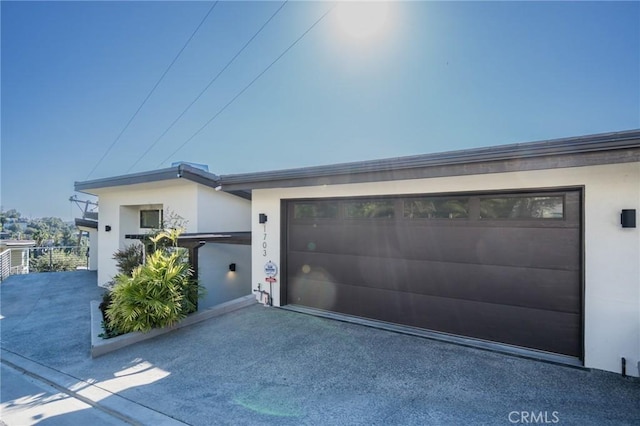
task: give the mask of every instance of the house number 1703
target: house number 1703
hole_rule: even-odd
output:
[[[266,257],[267,255],[267,247],[268,245],[266,240],[267,240],[266,224],[264,228],[262,247],[263,248],[262,253],[263,257]]]

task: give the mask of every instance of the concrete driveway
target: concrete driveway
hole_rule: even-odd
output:
[[[585,424],[603,425],[640,424],[640,381],[610,373],[571,368],[444,343],[258,305],[236,311],[91,360],[90,356],[89,301],[101,297],[95,274],[88,272],[17,275],[0,284],[3,376],[9,367],[15,373],[44,381],[72,399],[89,404],[91,408],[77,405],[50,415],[37,403],[24,406],[21,401],[37,400],[34,388],[15,389],[15,380],[2,380],[2,420],[12,426],[11,419],[31,417],[31,424],[71,424],[79,410],[98,410],[114,418],[114,423],[214,425],[221,424],[335,425],[490,424]]]

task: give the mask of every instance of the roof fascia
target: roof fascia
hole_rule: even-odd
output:
[[[38,243],[34,240],[0,240],[0,245],[4,246],[8,248],[20,248],[33,247]]]
[[[165,180],[174,179],[178,177],[178,167],[172,167],[170,168],[160,169],[132,174],[110,177],[92,180],[89,181],[75,182],[74,187],[75,191],[91,193],[90,190],[130,185],[147,183]]]
[[[98,222],[95,220],[76,218],[75,219],[75,226],[79,228],[81,227],[84,228],[98,229]]]
[[[91,193],[90,190],[154,182],[182,178],[207,186],[215,188],[218,184],[218,176],[201,170],[185,164],[181,164],[173,167],[131,174],[104,178],[94,180],[79,182],[75,182],[74,187],[76,191]]]
[[[191,166],[186,164],[182,164],[173,167],[120,176],[110,177],[81,182],[75,182],[74,187],[75,191],[81,192],[93,195],[98,195],[96,190],[107,188],[155,182],[182,178],[214,189],[220,186],[220,178],[216,175]],[[222,190],[230,194],[247,200],[251,200],[251,191],[237,190],[228,191],[224,187]]]
[[[360,162],[244,174],[224,175],[220,177],[223,186],[228,190],[268,188],[368,182],[475,174],[581,166],[586,165],[640,161],[640,129],[622,132],[610,133],[526,143],[404,157]]]
[[[215,188],[220,185],[219,178],[217,175],[201,170],[185,164],[180,164],[182,165],[177,166],[177,170],[176,177],[180,177],[208,187]]]
[[[247,200],[251,200],[251,192],[243,190],[227,191],[221,184],[220,177],[218,176],[187,165],[182,165],[185,167],[178,172],[181,177],[200,184],[214,189],[218,188],[222,191]]]

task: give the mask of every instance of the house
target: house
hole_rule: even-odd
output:
[[[97,244],[92,244],[90,251],[90,264],[97,264],[99,286],[107,286],[118,272],[112,254],[132,244],[140,244],[139,239],[146,233],[160,226],[165,214],[177,215],[183,219],[187,231],[181,236],[180,245],[189,248],[192,262],[198,274],[199,282],[206,288],[206,294],[199,304],[199,308],[207,308],[251,293],[250,216],[251,209],[248,192],[240,191],[230,193],[215,190],[219,186],[218,177],[188,164],[181,164],[167,169],[75,183],[75,190],[99,197],[100,208],[97,225],[88,222],[81,224],[97,236]]]
[[[2,273],[0,273],[2,280],[10,275],[19,274],[29,274],[29,250],[36,245],[36,241],[32,240],[22,240],[0,239],[0,254],[2,254],[0,261],[0,269],[2,269]]]
[[[134,232],[140,212],[167,206],[189,206],[195,221],[190,232],[217,229],[251,230],[251,288],[260,300],[283,308],[470,345],[558,362],[638,376],[640,363],[640,233],[636,224],[640,198],[640,130],[629,131],[381,160],[265,172],[217,176],[194,172],[199,178],[185,176],[179,167],[103,180],[111,186],[77,182],[76,189],[90,190],[101,198],[100,251],[112,252],[124,243],[124,233]],[[217,207],[218,200],[242,205],[242,223],[229,227],[226,221],[234,221],[236,213]],[[114,272],[107,259],[99,264],[101,280]],[[153,189],[163,200],[146,197]],[[251,203],[237,195],[251,193]],[[220,213],[204,219],[211,209]],[[109,219],[101,220],[105,208]],[[109,224],[111,233],[101,229]]]

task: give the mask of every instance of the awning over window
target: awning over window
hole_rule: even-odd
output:
[[[251,245],[251,234],[250,230],[245,232],[214,232],[192,233],[185,233],[180,235],[178,239],[178,245],[191,245],[200,242],[235,244]],[[143,240],[148,234],[126,234],[124,238]]]

